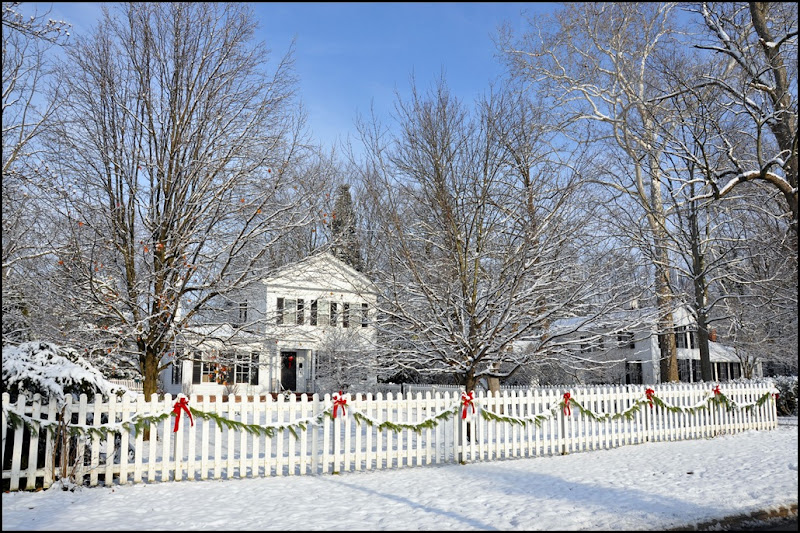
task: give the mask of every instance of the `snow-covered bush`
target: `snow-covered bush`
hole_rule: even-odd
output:
[[[35,341],[4,346],[2,350],[2,393],[9,392],[13,403],[20,393],[30,397],[37,393],[41,395],[44,402],[55,402],[59,407],[56,426],[48,426],[58,437],[52,452],[52,465],[60,486],[65,490],[74,490],[77,479],[77,467],[81,464],[86,443],[85,436],[73,435],[70,430],[71,418],[66,412],[66,398],[86,394],[91,400],[97,395],[108,396],[127,393],[127,388],[108,382],[100,372],[82,358],[75,350],[64,348],[48,342]],[[27,432],[41,429],[33,422],[27,422],[17,413],[9,413],[9,421],[13,424],[24,424]]]
[[[778,376],[772,378],[776,387],[779,391],[779,397],[777,403],[777,412],[779,416],[798,416],[798,376]]]
[[[91,399],[97,394],[108,396],[125,393],[127,388],[111,383],[105,379],[101,373],[82,358],[76,351],[43,341],[31,341],[14,346],[8,345],[2,348],[2,392],[7,392],[14,396],[23,393],[29,396],[38,393],[45,399],[63,405],[68,395],[79,395],[84,392]]]

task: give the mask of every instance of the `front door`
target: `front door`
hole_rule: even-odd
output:
[[[288,390],[295,391],[297,384],[297,353],[293,351],[281,351],[281,382],[282,390]]]

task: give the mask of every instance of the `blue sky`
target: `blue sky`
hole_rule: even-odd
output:
[[[387,120],[396,100],[395,89],[407,96],[412,72],[420,89],[427,90],[442,73],[454,95],[468,102],[479,96],[502,71],[492,39],[501,23],[507,21],[518,31],[526,26],[523,12],[533,16],[553,10],[554,4],[541,3],[421,2],[396,3],[366,2],[314,3],[265,2],[252,4],[261,27],[259,37],[272,51],[274,60],[284,55],[294,37],[296,41],[295,66],[299,79],[299,95],[306,109],[313,138],[329,146],[338,139],[355,135],[354,121],[358,112],[368,116],[371,104],[382,120]],[[100,12],[98,3],[64,2],[52,4],[50,18],[61,19],[73,24],[73,34],[83,34],[95,23]],[[36,3],[40,12],[47,10],[49,3]]]
[[[443,72],[453,94],[469,102],[488,89],[491,80],[502,74],[502,66],[496,58],[492,37],[501,23],[506,20],[518,29],[524,26],[523,10],[533,14],[544,12],[548,6],[540,3],[423,3],[257,3],[256,12],[261,22],[263,37],[275,53],[284,53],[294,35],[296,39],[296,68],[300,78],[301,92],[309,117],[310,126],[316,137],[327,142],[355,134],[354,122],[357,112],[368,116],[371,104],[382,118],[388,117],[396,100],[395,89],[407,95],[412,72],[420,89],[428,89]]]

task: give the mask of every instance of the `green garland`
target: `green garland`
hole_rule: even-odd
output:
[[[358,424],[364,423],[381,431],[387,429],[395,432],[410,430],[420,433],[424,429],[431,429],[438,426],[439,422],[457,414],[460,408],[477,404],[481,415],[486,420],[522,425],[533,423],[538,427],[568,405],[573,406],[585,416],[596,421],[607,421],[621,418],[632,419],[643,405],[656,405],[669,412],[696,413],[712,404],[725,407],[727,411],[738,410],[750,411],[754,408],[762,406],[775,392],[766,392],[752,403],[739,405],[716,388],[715,394],[707,396],[695,405],[687,407],[669,405],[649,389],[650,394],[638,399],[625,411],[612,415],[608,413],[598,414],[587,408],[571,397],[560,401],[542,414],[526,417],[503,416],[481,407],[480,402],[462,395],[461,402],[457,402],[441,412],[417,423],[406,423],[385,421],[381,422],[349,406],[351,414]],[[332,405],[315,416],[299,419],[289,423],[263,425],[248,424],[208,412],[189,407],[192,415],[233,430],[245,431],[251,434],[274,437],[278,431],[287,430],[298,440],[300,431],[306,431],[309,425],[319,425],[324,417],[335,419]],[[81,424],[67,424],[69,434],[76,436],[85,435],[105,438],[109,435],[131,430],[136,435],[151,424],[158,424],[171,416],[175,411],[168,411],[159,414],[149,415],[135,415],[128,421],[111,423],[97,426]],[[55,434],[61,422],[57,420],[37,420],[4,406],[3,410],[14,427],[25,425],[35,434],[42,425]]]
[[[458,404],[456,404],[438,414],[428,418],[421,422],[415,424],[403,423],[395,423],[387,421],[380,422],[356,410],[353,410],[353,418],[360,424],[362,421],[371,427],[376,426],[378,430],[389,429],[396,432],[406,429],[412,430],[419,434],[422,429],[437,427],[440,420],[447,420],[458,411]]]

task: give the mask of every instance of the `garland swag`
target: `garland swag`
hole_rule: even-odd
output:
[[[420,433],[424,429],[437,427],[439,422],[457,414],[463,407],[462,418],[467,416],[467,407],[471,407],[475,413],[475,404],[484,420],[523,425],[534,423],[537,427],[563,410],[567,417],[571,412],[568,407],[573,406],[582,414],[596,421],[608,421],[623,418],[630,420],[645,404],[653,408],[655,404],[666,411],[693,414],[712,405],[724,407],[727,411],[738,410],[751,411],[767,402],[771,396],[777,398],[777,392],[767,392],[751,403],[739,404],[722,393],[717,386],[713,391],[695,405],[686,407],[670,405],[656,395],[652,389],[647,389],[644,396],[635,400],[629,408],[622,412],[614,414],[606,413],[599,414],[585,407],[568,393],[564,394],[563,399],[541,414],[525,417],[519,417],[500,415],[482,407],[472,394],[462,393],[460,400],[442,411],[417,423],[380,421],[348,406],[351,414],[358,424],[364,423],[379,430],[387,429],[395,432],[410,430]],[[316,416],[302,418],[286,423],[261,425],[257,424],[248,424],[211,413],[188,407],[192,416],[213,422],[230,430],[244,431],[254,435],[273,437],[282,430],[288,430],[295,438],[299,438],[298,431],[305,431],[309,425],[319,425],[324,417],[337,419],[336,407],[342,407],[342,416],[347,416],[344,411],[345,401],[340,393],[334,396],[334,402]],[[177,408],[166,412],[150,415],[135,415],[128,421],[103,424],[98,426],[83,424],[66,424],[71,436],[96,436],[104,438],[122,431],[133,431],[135,436],[150,424],[158,424],[177,412]],[[42,425],[54,434],[61,421],[35,419],[22,413],[18,413],[12,407],[2,406],[8,420],[14,426],[25,425],[35,434]],[[182,406],[186,405],[186,398],[181,398],[175,403]],[[178,425],[176,419],[175,432]]]

